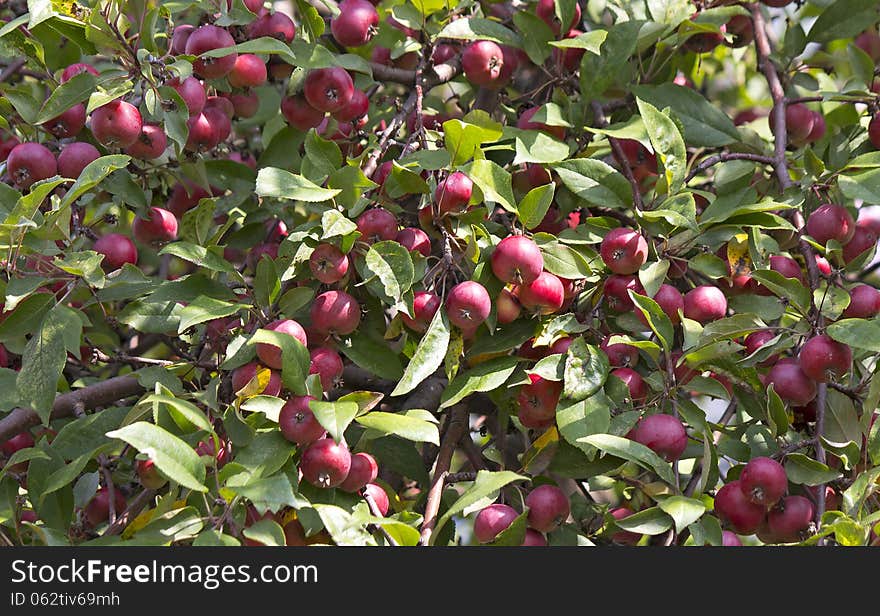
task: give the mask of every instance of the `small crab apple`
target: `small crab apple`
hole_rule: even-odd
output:
[[[806,375],[799,364],[793,360],[784,358],[778,361],[767,374],[766,385],[774,385],[774,391],[785,401],[789,402],[795,406],[804,407],[815,398],[817,394],[816,382]]]
[[[616,274],[634,274],[646,262],[648,254],[648,246],[644,237],[637,231],[624,227],[618,227],[608,232],[601,243],[600,252],[602,260],[611,271]]]
[[[175,90],[187,106],[189,116],[195,116],[201,113],[207,104],[207,93],[204,85],[197,78],[190,76],[183,80],[175,79],[168,82],[168,85]]]
[[[286,96],[281,103],[281,112],[286,121],[292,126],[303,131],[307,131],[311,128],[319,126],[324,118],[325,113],[311,106],[308,102],[303,94],[299,93],[291,96]]]
[[[277,372],[266,368],[255,362],[252,362],[235,369],[232,374],[231,380],[233,392],[237,393],[249,385],[262,369],[269,373],[267,375],[263,375],[267,380],[262,390],[256,393],[268,396],[279,396],[282,386],[281,375]]]
[[[764,520],[765,512],[765,507],[751,502],[742,488],[739,480],[734,480],[724,485],[717,491],[714,501],[715,512],[721,520],[727,522],[737,534],[746,535],[753,534],[761,525]]]
[[[844,245],[851,240],[855,232],[856,226],[852,216],[846,208],[837,204],[827,203],[822,205],[811,213],[806,222],[806,229],[810,236],[824,247],[829,240],[833,239]]]
[[[295,23],[286,14],[277,11],[272,13],[265,13],[249,25],[248,34],[251,39],[263,37],[268,37],[275,38],[289,45],[295,36],[296,30]]]
[[[358,231],[362,234],[361,240],[370,243],[393,240],[397,237],[398,225],[396,217],[389,211],[381,207],[377,207],[366,210],[358,217],[357,222]]]
[[[625,367],[613,369],[611,374],[621,380],[627,387],[629,391],[631,399],[635,402],[642,401],[647,397],[648,389],[646,384],[640,374],[631,368]]]
[[[352,455],[351,466],[348,475],[339,487],[346,492],[357,492],[376,479],[378,472],[378,463],[372,455],[364,452],[360,452]]]
[[[291,319],[283,319],[274,321],[263,327],[263,329],[290,336],[299,341],[303,346],[307,346],[308,342],[306,333],[302,326],[296,321]],[[266,342],[261,342],[256,345],[256,353],[262,363],[271,368],[278,369],[282,369],[282,349],[274,344]]]
[[[498,324],[507,324],[513,322],[521,315],[522,307],[514,293],[507,288],[503,288],[496,298],[496,308]]]
[[[868,126],[868,134],[869,140],[874,147],[880,149],[880,114],[873,116]]]
[[[346,276],[349,269],[350,263],[348,256],[332,244],[326,243],[322,243],[317,246],[310,255],[309,262],[309,267],[312,274],[318,281],[324,284],[333,284],[341,280]]]
[[[46,122],[44,127],[52,134],[59,139],[72,137],[78,134],[84,128],[86,121],[86,108],[84,104],[80,103],[71,107],[56,117]]]
[[[569,499],[559,487],[548,484],[544,484],[537,487],[529,493],[525,500],[525,505],[529,508],[528,517],[528,526],[543,533],[551,532],[560,526],[568,517],[571,511]]]
[[[608,277],[605,281],[603,289],[603,293],[605,304],[611,312],[620,313],[634,309],[634,304],[628,292],[631,291],[638,294],[644,294],[644,289],[636,276],[628,275],[617,275],[615,274]]]
[[[746,355],[751,355],[771,340],[776,337],[776,334],[770,330],[759,330],[749,334],[743,341]],[[770,366],[776,363],[779,358],[779,354],[775,354],[762,361],[759,365],[764,366]]]
[[[230,118],[220,109],[216,107],[211,107],[203,110],[203,114],[207,119],[214,133],[214,137],[215,143],[210,147],[213,147],[227,139],[231,133],[232,126]]]
[[[323,346],[310,350],[310,361],[309,374],[318,374],[321,382],[322,389],[326,392],[331,390],[342,376],[344,368],[343,362],[339,354],[334,349]]]
[[[284,404],[279,413],[278,424],[285,439],[300,446],[305,446],[317,441],[325,436],[325,430],[317,420],[309,406],[310,401],[315,399],[309,396],[293,396]]]
[[[788,256],[780,255],[772,255],[769,259],[770,269],[779,273],[788,278],[795,279],[802,283],[805,282],[803,271],[797,261]]]
[[[437,295],[428,291],[415,291],[413,301],[413,318],[401,312],[401,319],[406,326],[414,331],[421,333],[425,332],[432,319],[442,303],[442,299]]]
[[[722,533],[722,547],[738,547],[743,545],[737,534],[732,531],[724,530]]]
[[[672,415],[656,414],[642,418],[633,429],[630,435],[631,439],[644,445],[668,461],[671,462],[679,459],[687,446],[687,434],[681,421]]]
[[[735,48],[744,47],[750,45],[754,39],[754,27],[751,18],[746,15],[735,15],[726,23],[726,31],[733,36],[732,42],[726,43],[731,47]]]
[[[526,531],[522,546],[527,547],[539,547],[548,545],[547,540],[541,533],[531,528],[527,528]]]
[[[431,252],[431,244],[430,239],[426,233],[419,228],[411,227],[406,227],[397,232],[395,240],[411,252],[416,251],[426,257],[430,256]]]
[[[173,213],[165,209],[157,207],[151,207],[148,211],[148,218],[136,217],[132,224],[132,235],[139,241],[145,244],[166,243],[177,239],[178,222]]]
[[[110,517],[111,503],[110,490],[102,486],[88,503],[85,507],[83,511],[86,522],[92,527],[96,527],[104,522],[108,521]],[[125,498],[118,487],[114,487],[113,494],[113,507],[114,511],[117,516],[126,510],[126,502]]]
[[[322,438],[309,445],[302,454],[299,466],[305,480],[319,488],[330,488],[338,486],[344,481],[350,471],[351,463],[351,455],[345,443],[337,443],[331,438]]]
[[[786,128],[789,140],[794,143],[804,143],[812,132],[815,119],[813,112],[802,103],[786,105],[785,114]],[[773,116],[775,114],[771,113],[770,118],[771,129],[774,128]]]
[[[88,72],[95,76],[99,76],[99,72],[91,65],[84,63],[76,63],[68,66],[63,71],[59,80],[60,83],[65,83],[75,76],[84,72]]]
[[[167,146],[167,137],[164,129],[160,126],[153,124],[144,124],[138,137],[134,144],[126,148],[126,153],[135,158],[143,160],[151,160],[160,157],[164,152]]]
[[[456,171],[449,175],[437,185],[434,194],[434,199],[441,213],[455,213],[463,211],[467,208],[469,202],[472,194],[473,183],[469,177],[463,173]]]
[[[24,431],[12,437],[0,444],[0,450],[7,459],[20,450],[30,448],[35,445],[35,441],[30,432]],[[28,467],[28,460],[8,467],[8,470],[18,473],[25,473]]]
[[[612,534],[611,541],[616,544],[634,546],[640,541],[642,535],[634,532],[623,530],[618,530]],[[615,522],[627,518],[635,513],[628,507],[622,506],[611,509],[608,513]]]
[[[562,31],[567,31],[576,26],[581,19],[581,10],[578,4],[574,2],[574,11],[571,22],[567,27],[563,28],[559,18],[556,14],[556,0],[539,0],[536,9],[536,15],[550,27],[554,34],[558,35]]]
[[[219,142],[219,138],[214,126],[208,117],[203,113],[190,117],[187,123],[188,133],[188,137],[185,146],[186,150],[194,152],[206,152],[214,148]]]
[[[236,59],[231,70],[227,76],[230,85],[235,88],[244,88],[261,86],[267,81],[267,68],[265,63],[259,56],[252,54],[239,54]]]
[[[136,471],[139,480],[142,486],[147,489],[157,490],[161,488],[167,483],[167,479],[162,476],[152,459],[142,459],[136,461]],[[122,510],[117,510],[118,514]]]
[[[803,372],[810,378],[821,383],[837,380],[844,376],[850,369],[852,362],[852,352],[849,346],[834,340],[825,334],[812,337],[803,345],[798,356],[798,361]]]
[[[480,40],[470,43],[464,50],[461,57],[461,63],[466,79],[473,85],[492,88],[501,84],[501,73],[504,62],[504,54],[502,48],[494,42],[486,40]]]
[[[138,253],[135,245],[130,238],[122,234],[116,233],[111,233],[101,237],[94,243],[93,248],[97,253],[104,255],[102,262],[102,267],[107,271],[112,271],[120,268],[127,263],[136,264],[138,260]]]
[[[31,187],[35,182],[52,177],[57,173],[57,161],[51,151],[40,143],[26,142],[15,146],[8,155],[6,163],[7,170],[14,186],[22,191]]]
[[[767,526],[772,535],[781,543],[792,543],[801,541],[802,537],[808,530],[813,522],[814,512],[814,507],[808,498],[798,495],[790,495],[782,499],[777,507],[771,510],[767,516]]]
[[[187,39],[185,49],[186,54],[196,56],[218,49],[231,47],[235,45],[235,41],[230,33],[223,28],[209,24],[201,26],[192,32]],[[199,57],[193,63],[193,71],[198,75],[206,79],[216,79],[227,75],[234,67],[237,57],[237,53],[233,52],[227,55],[215,58],[209,57]]]
[[[567,71],[572,72],[578,70],[585,52],[585,49],[570,47],[568,48],[555,48],[553,51],[553,57],[555,62],[563,67]],[[576,38],[585,33],[580,30],[572,29],[566,34],[565,38],[570,39]]]
[[[94,110],[91,115],[90,128],[96,139],[104,146],[124,148],[131,146],[136,142],[140,135],[143,124],[141,115],[137,107],[128,102],[117,99]]]
[[[564,140],[566,134],[565,127],[552,125],[540,122],[534,121],[532,119],[542,107],[533,107],[522,112],[519,117],[517,123],[517,128],[524,130],[536,130],[545,132],[560,140]]]
[[[331,290],[318,295],[315,299],[310,310],[312,326],[317,332],[323,335],[347,335],[355,331],[360,323],[361,317],[361,307],[357,300],[345,291]]]
[[[719,28],[719,32],[700,32],[692,35],[684,42],[683,47],[688,50],[697,53],[705,53],[710,52],[725,41],[724,35],[726,32],[726,25],[722,24]]]
[[[57,165],[57,171],[62,177],[71,178],[78,178],[85,167],[92,162],[100,157],[100,152],[92,144],[85,142],[74,142],[66,145],[58,156]]]
[[[368,114],[370,101],[367,95],[361,90],[355,89],[347,105],[340,110],[334,113],[333,116],[338,122],[352,122],[364,117]]]
[[[844,263],[848,265],[864,253],[874,249],[877,245],[878,237],[873,230],[866,226],[857,226],[851,240],[843,246],[842,254]]]
[[[365,496],[369,495],[375,503],[379,512],[383,517],[387,515],[390,508],[390,502],[387,494],[383,488],[376,483],[370,482],[363,488]]]
[[[377,30],[379,15],[372,3],[365,0],[345,0],[339,4],[340,13],[330,20],[331,31],[335,40],[344,47],[360,47],[369,42]]]
[[[518,290],[518,299],[525,309],[544,315],[555,313],[562,307],[565,298],[564,288],[559,278],[553,274],[545,271],[540,273],[531,283],[520,286]]]
[[[748,499],[755,504],[769,507],[776,503],[785,493],[788,487],[787,475],[783,466],[771,458],[760,456],[751,459],[743,469],[739,478],[739,485]]]
[[[320,111],[333,113],[341,110],[349,103],[354,91],[354,85],[351,77],[347,71],[340,67],[331,67],[329,68],[313,69],[307,74],[304,84],[304,95],[309,105]]]
[[[677,325],[680,321],[679,311],[684,311],[684,298],[679,290],[672,286],[667,284],[662,284],[652,299],[657,303],[670,320],[673,325]],[[641,310],[637,310],[636,314],[640,321],[647,325],[647,320]]]
[[[868,319],[880,314],[880,290],[865,284],[858,284],[849,290],[850,302],[842,316],[845,318],[864,318]]]
[[[484,286],[474,281],[465,281],[454,286],[447,296],[445,306],[450,322],[462,329],[470,329],[478,327],[489,315],[491,311],[491,299]]]
[[[508,529],[518,516],[518,512],[508,505],[498,503],[494,503],[482,509],[477,515],[474,520],[474,537],[481,543],[489,543],[495,540],[499,534]]]
[[[552,425],[555,420],[556,409],[562,392],[562,381],[551,381],[534,374],[529,374],[530,383],[522,386],[517,397],[518,416],[523,425],[530,428],[543,428]]]
[[[643,145],[639,141],[631,139],[620,139],[619,144],[624,154],[636,180],[641,182],[650,176],[657,175],[657,165],[656,154],[650,151]]]
[[[614,367],[633,367],[638,363],[639,357],[638,349],[634,346],[623,343],[609,343],[613,335],[608,335],[600,342],[600,349],[608,356],[610,365]]]
[[[537,244],[531,239],[521,235],[506,236],[496,247],[491,257],[491,264],[492,270],[496,277],[503,282],[519,285],[527,285],[535,281],[543,271],[544,262],[542,254]]]
[[[727,311],[727,300],[723,293],[717,286],[703,285],[690,290],[684,297],[684,315],[703,324],[723,318]]]

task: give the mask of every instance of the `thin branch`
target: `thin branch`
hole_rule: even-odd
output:
[[[686,177],[685,182],[688,182],[698,175],[713,166],[719,163],[735,160],[747,160],[768,165],[773,165],[775,161],[772,157],[748,153],[733,152],[729,153],[722,153],[705,158],[695,167],[691,171]]]
[[[369,492],[363,491],[362,496],[367,504],[373,516],[379,518],[384,518],[375,500]],[[369,526],[375,526],[384,537],[390,546],[399,547],[399,543],[388,533],[384,526],[377,524]]]
[[[642,210],[644,205],[641,194],[641,189],[639,183],[634,176],[631,169],[627,158],[618,139],[612,137],[608,137],[609,142],[615,159],[620,167],[623,174],[629,182],[632,188],[633,202],[637,210]],[[597,101],[592,101],[591,106],[594,116],[594,122],[598,128],[605,128],[608,124],[602,105]]]
[[[15,60],[5,67],[0,73],[0,83],[4,82],[10,77],[19,71],[27,62],[27,58],[20,58]]]
[[[156,494],[156,490],[145,489],[129,503],[125,511],[119,514],[114,521],[104,532],[105,536],[120,534],[124,529],[150,502]]]
[[[441,441],[440,449],[436,460],[432,482],[428,494],[425,513],[421,531],[420,545],[428,545],[437,520],[444,485],[451,463],[452,457],[458,443],[467,430],[468,411],[466,405],[457,405],[450,410],[448,425]]]

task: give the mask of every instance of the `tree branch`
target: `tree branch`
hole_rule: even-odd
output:
[[[747,160],[768,165],[774,165],[775,159],[771,157],[748,153],[733,152],[729,153],[722,153],[705,158],[695,167],[691,171],[686,177],[685,184],[701,173],[713,166],[719,163],[735,160]]]
[[[421,530],[420,545],[428,545],[434,528],[436,524],[445,480],[449,470],[453,454],[458,443],[467,430],[467,422],[468,414],[466,405],[456,405],[451,409],[448,425],[441,441],[440,450],[437,457],[431,486],[428,494],[424,519]]]
[[[641,195],[641,189],[639,183],[634,176],[630,167],[629,162],[622,148],[618,139],[612,137],[608,137],[609,142],[615,159],[620,167],[623,174],[629,182],[632,188],[633,202],[636,209],[641,210],[645,207]],[[608,124],[602,105],[597,101],[592,101],[591,106],[594,116],[594,122],[598,128],[605,128]]]
[[[120,534],[124,529],[150,502],[156,494],[156,490],[145,489],[129,503],[125,511],[119,514],[114,521],[104,532],[104,536],[110,536]]]

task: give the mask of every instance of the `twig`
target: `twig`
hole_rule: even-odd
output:
[[[10,77],[19,71],[27,62],[27,58],[20,58],[15,60],[5,67],[0,73],[0,83],[4,82]]]
[[[374,517],[380,518],[384,517],[381,512],[374,498],[367,491],[363,491],[362,495]],[[375,526],[382,534],[390,546],[399,547],[398,543],[388,532],[382,525],[376,524],[372,524],[369,526]]]
[[[629,182],[632,188],[633,202],[637,210],[642,210],[644,206],[641,194],[641,189],[639,183],[634,176],[630,167],[629,162],[622,148],[618,139],[612,137],[608,137],[609,142],[615,159],[620,167],[623,174]],[[608,124],[602,105],[598,101],[594,101],[590,104],[594,115],[594,122],[598,128],[605,128]]]
[[[775,161],[772,157],[748,153],[733,152],[729,153],[722,153],[705,158],[695,167],[691,171],[686,177],[685,184],[704,171],[719,163],[735,160],[747,160],[769,165],[773,165]]]
[[[687,496],[691,496],[696,488],[702,473],[702,461],[695,466],[688,482],[683,493]],[[734,397],[729,403],[718,422],[719,426],[726,426],[732,419],[736,413],[737,402]],[[722,434],[722,430],[717,430],[713,432],[713,443],[717,445]]]
[[[450,412],[448,425],[441,441],[440,449],[436,461],[431,486],[428,493],[424,519],[421,530],[420,545],[428,545],[434,528],[436,524],[445,480],[449,470],[453,454],[459,441],[467,430],[467,407],[463,405],[456,405]]]
[[[131,501],[130,501],[126,510],[116,517],[115,521],[108,526],[104,533],[105,536],[116,535],[120,533],[149,503],[156,494],[156,490],[146,489]]]

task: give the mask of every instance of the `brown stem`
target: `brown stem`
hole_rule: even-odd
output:
[[[687,497],[693,495],[700,478],[702,470],[702,463],[695,465],[688,483],[685,488],[684,493]],[[721,426],[726,426],[733,418],[736,413],[737,403],[734,397],[729,403],[718,423]],[[717,445],[722,434],[721,430],[717,430],[713,432],[713,442]]]
[[[10,77],[16,73],[26,64],[27,60],[26,58],[20,58],[15,60],[5,67],[0,73],[0,83],[4,82]]]
[[[374,498],[365,490],[362,495],[370,510],[372,515],[375,517],[380,518],[384,517],[381,512]],[[378,524],[376,525],[370,525],[376,527],[385,538],[389,545],[395,547],[399,547],[399,543],[393,538],[383,526]]]
[[[713,166],[719,163],[735,160],[747,160],[764,164],[771,165],[775,164],[775,159],[767,156],[748,153],[731,152],[733,153],[722,153],[703,159],[687,176],[685,182],[688,182],[701,173]]]
[[[129,503],[125,511],[119,514],[113,523],[108,527],[104,533],[105,536],[117,535],[122,532],[127,525],[147,506],[155,495],[157,491],[149,489],[145,489]]]
[[[437,457],[431,485],[428,494],[424,519],[421,530],[420,545],[428,545],[437,520],[443,490],[454,452],[458,443],[467,430],[467,422],[468,414],[466,405],[456,405],[451,409],[448,425],[441,441],[440,449]]]
[[[630,167],[629,162],[622,148],[618,139],[612,137],[608,137],[609,142],[615,159],[620,167],[623,174],[631,185],[634,205],[638,210],[642,210],[644,206],[641,194],[641,189],[639,183],[634,176]],[[605,128],[608,124],[602,105],[598,101],[594,101],[590,104],[594,115],[594,122],[598,128]]]

